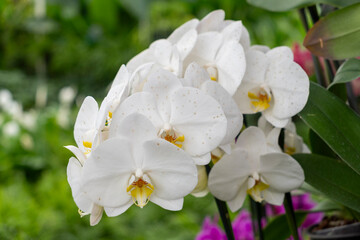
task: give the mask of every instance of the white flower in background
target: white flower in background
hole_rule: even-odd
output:
[[[251,113],[262,112],[267,121],[276,127],[282,128],[289,122],[290,118],[302,110],[307,101],[309,90],[309,80],[304,70],[298,64],[293,61],[293,55],[289,47],[277,47],[265,53],[251,48],[246,54],[247,60],[247,68],[243,80],[234,97],[242,113]]]
[[[59,93],[59,100],[61,105],[64,105],[69,106],[74,100],[76,96],[76,91],[73,87],[69,86],[62,88]]]
[[[225,136],[220,144],[220,148],[230,155],[231,152],[231,148],[230,144],[234,142],[235,138],[239,133],[243,123],[243,118],[235,102],[232,97],[221,85],[216,82],[211,80],[207,72],[196,63],[194,62],[187,67],[184,77],[182,80],[184,86],[188,86],[198,88],[218,101],[222,108],[226,117],[227,121],[227,131]]]
[[[139,114],[130,115],[121,122],[116,129],[117,137],[113,137],[102,143],[94,150],[84,166],[83,173],[83,191],[97,204],[102,206],[120,209],[126,211],[133,203],[142,208],[150,201],[168,210],[181,210],[183,203],[183,197],[190,193],[196,185],[197,181],[197,172],[196,167],[191,157],[179,148],[165,140],[157,138],[157,130],[147,118]]]
[[[9,90],[5,89],[1,89],[0,92],[0,107],[4,109],[5,111],[6,109],[11,103],[13,101],[11,92]]]
[[[193,62],[195,62],[205,69],[208,73],[213,81],[216,81],[232,95],[233,95],[240,84],[244,74],[246,66],[244,50],[240,43],[239,44],[242,28],[241,22],[233,22],[227,26],[220,32],[213,31],[201,33],[198,35],[196,43],[193,49],[184,61],[184,67],[186,67]]]
[[[3,134],[6,136],[10,137],[10,138],[18,136],[20,132],[20,128],[17,122],[13,121],[11,121],[4,124],[3,129]]]
[[[183,149],[193,157],[196,163],[200,165],[207,164],[210,160],[210,152],[214,149],[219,146],[226,133],[227,121],[220,104],[213,98],[198,89],[189,87],[183,87],[179,79],[170,72],[162,69],[157,69],[149,78],[145,84],[142,92],[136,93],[127,98],[113,114],[113,124],[134,112],[140,113],[146,116],[152,123],[156,127],[158,136],[165,139]]]
[[[304,180],[304,173],[301,167],[293,158],[286,154],[282,153],[268,153],[265,134],[259,128],[253,127],[249,127],[240,134],[232,154],[223,156],[221,160],[214,165],[209,175],[209,188],[211,193],[216,197],[227,202],[232,211],[238,210],[243,205],[247,192],[256,201],[260,202],[264,200],[270,204],[281,205],[284,197],[284,193],[296,189],[301,186]]]
[[[149,63],[153,63],[157,66],[161,68],[165,69],[173,73],[177,76],[181,77],[183,73],[183,61],[192,49],[194,47],[197,37],[197,32],[193,29],[192,29],[182,35],[176,42],[172,42],[168,40],[164,39],[157,40],[151,44],[149,48],[137,55],[128,62],[127,67],[129,71],[134,72],[140,67],[145,64]]]
[[[294,123],[293,122],[289,122],[285,127],[284,138],[284,152],[290,155],[297,153],[311,153],[310,149],[308,147],[303,141],[302,137],[298,136],[296,132],[296,127]]]

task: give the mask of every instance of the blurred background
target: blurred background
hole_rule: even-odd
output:
[[[96,227],[89,227],[89,216],[80,218],[66,178],[66,167],[71,153],[62,146],[75,144],[73,137],[73,127],[79,107],[86,96],[91,95],[100,103],[120,66],[127,63],[131,58],[144,49],[154,40],[167,37],[174,29],[192,18],[201,18],[211,11],[220,8],[225,10],[227,19],[242,20],[250,33],[252,44],[260,44],[272,47],[281,45],[294,46],[295,42],[301,43],[305,34],[297,12],[272,13],[248,5],[245,0],[199,1],[192,0],[178,1],[142,0],[0,0],[0,239],[193,239],[199,231],[205,215],[215,216],[217,210],[213,199],[210,195],[203,198],[186,197],[183,210],[179,212],[168,212],[151,203],[143,209],[133,206],[126,213],[114,218],[104,217]]]

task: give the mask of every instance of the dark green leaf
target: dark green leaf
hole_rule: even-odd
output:
[[[343,7],[351,5],[360,1],[358,0],[247,0],[248,3],[255,6],[271,11],[279,12],[291,10],[292,9],[314,4],[319,3],[331,4],[331,5],[339,7]]]
[[[310,142],[311,150],[312,153],[327,156],[333,158],[338,158],[337,156],[322,139],[312,130],[310,130],[309,133]]]
[[[346,163],[358,173],[360,174],[360,117],[355,113],[342,101],[325,89],[316,84],[311,82],[310,85],[310,93],[308,101],[304,109],[299,114],[302,120]]]
[[[314,154],[296,154],[292,156],[297,160],[304,170],[306,182],[325,194],[331,199],[357,211],[360,211],[360,175],[358,174],[345,164],[339,160],[334,159]]]
[[[343,83],[349,82],[360,77],[360,59],[358,59],[352,58],[343,63],[338,70],[335,76],[333,81],[329,87],[328,88],[332,87],[334,84]]]
[[[289,225],[285,214],[276,217],[272,220],[267,225],[264,230],[264,236],[265,236],[267,240],[284,240],[289,238],[291,234]],[[307,212],[303,211],[297,211],[299,212],[295,212],[296,221],[298,226],[300,226],[305,219],[307,215]]]
[[[305,38],[303,45],[306,47],[315,55],[331,59],[342,59],[360,56],[360,13],[360,3],[335,11],[329,14],[320,20],[310,29]]]

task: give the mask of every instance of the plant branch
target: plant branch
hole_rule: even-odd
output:
[[[226,235],[228,240],[235,240],[232,227],[229,213],[225,202],[220,200],[215,197],[214,198],[216,203],[220,216],[222,222],[225,230]],[[211,169],[209,165],[206,165],[206,170],[208,175]]]
[[[288,223],[290,227],[294,240],[299,240],[299,236],[298,234],[296,221],[295,212],[293,207],[292,200],[290,192],[286,193],[285,192],[284,208],[285,206],[286,215]]]

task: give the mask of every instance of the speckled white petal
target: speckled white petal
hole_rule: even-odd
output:
[[[154,62],[154,57],[152,53],[149,49],[145,49],[145,50],[141,52],[130,60],[126,65],[127,68],[129,72],[133,73],[136,69],[142,65],[147,63]]]
[[[91,214],[90,217],[90,225],[93,226],[97,225],[100,221],[102,217],[104,209],[103,207],[96,204],[94,204],[92,208]]]
[[[173,46],[168,40],[164,39],[160,39],[152,43],[149,48],[154,57],[154,60],[159,63],[163,66],[168,66],[170,62],[171,57],[173,48]]]
[[[200,88],[203,83],[210,80],[210,76],[209,75],[206,71],[205,69],[195,62],[193,62],[187,66],[184,76],[184,79],[188,80],[191,83],[186,86],[196,87],[194,88]]]
[[[265,82],[266,72],[269,66],[269,61],[265,54],[263,52],[252,49],[250,49],[246,54],[246,71],[243,79],[243,83],[256,83],[259,85],[263,84]]]
[[[209,175],[208,182],[208,186],[211,193],[216,197],[220,199],[225,201],[229,201],[235,199],[239,192],[240,188],[244,185],[246,186],[247,180],[252,171],[249,160],[245,151],[238,149],[233,150],[231,155],[226,155],[218,162],[214,166],[211,170]]]
[[[84,153],[78,148],[74,146],[68,145],[70,146],[64,146],[65,148],[69,150],[75,155],[78,160],[78,161],[81,165],[81,167],[84,163],[86,159],[86,157]]]
[[[289,59],[284,59],[281,61],[272,62],[269,66],[269,72],[267,73],[266,80],[271,90],[274,102],[272,110],[272,114],[274,117],[282,119],[291,117],[301,111],[305,105],[307,101],[309,93],[309,80],[307,75],[305,71],[296,63]]]
[[[206,153],[206,154],[198,156],[192,156],[192,157],[194,161],[197,165],[204,165],[208,164],[211,160],[211,153]]]
[[[297,161],[288,155],[283,153],[270,153],[260,157],[261,166],[259,171],[261,175],[265,180],[271,187],[273,189],[279,192],[283,192],[284,193],[299,188],[304,181],[304,174],[303,170]]]
[[[222,10],[216,10],[211,12],[203,18],[200,22],[197,27],[197,31],[200,33],[212,31],[218,31],[221,25],[224,20],[225,16],[225,12]]]
[[[143,144],[144,158],[142,169],[144,173],[148,175],[154,188],[154,194],[160,198],[168,200],[173,200],[182,198],[191,192],[197,184],[197,169],[191,157],[181,149],[163,139],[157,139],[155,140],[148,141]]]
[[[197,38],[197,33],[195,29],[192,29],[184,34],[175,45],[177,48],[180,54],[180,59],[183,60],[185,59],[187,55],[188,55],[195,45]]]
[[[150,198],[150,201],[167,210],[174,211],[178,211],[182,209],[184,200],[183,198],[171,200],[167,200],[167,199],[160,198],[153,194]]]
[[[231,211],[234,212],[240,209],[242,206],[245,200],[247,193],[247,188],[245,184],[241,186],[236,196],[231,200],[227,201],[227,203]]]
[[[263,115],[261,115],[261,116],[258,120],[258,127],[266,134],[264,135],[268,135],[270,131],[274,128],[272,124],[269,123]]]
[[[251,126],[251,127],[246,128],[239,136],[235,145],[237,149],[238,148],[242,149],[248,153],[248,157],[251,161],[251,162],[255,169],[259,168],[258,167],[259,161],[260,156],[267,153],[267,146],[266,139],[265,135],[262,130],[256,127]]]
[[[211,63],[215,64],[215,58],[220,46],[222,42],[222,37],[221,33],[215,32],[206,32],[208,33],[199,34],[197,40],[197,41],[193,49],[185,61],[187,63],[186,65],[191,63],[192,62],[196,62],[200,65],[202,66]]]
[[[183,149],[193,156],[197,156],[205,154],[213,150],[219,145],[226,133],[227,121],[224,113],[219,103],[213,98],[207,95],[198,89],[185,87],[174,92],[174,93],[171,99],[172,109],[170,124],[177,131],[185,136],[185,140],[183,143]]]
[[[280,46],[282,47],[277,47],[270,50],[266,51],[266,56],[270,59],[274,61],[278,61],[280,60],[287,59],[292,61],[294,57],[293,58],[293,53],[291,49],[290,48],[285,46]]]
[[[163,127],[164,123],[159,113],[156,100],[153,94],[146,92],[140,92],[132,95],[126,99],[124,101],[113,114],[113,118],[112,121],[118,121],[131,114],[136,112],[142,114],[148,118],[157,129],[161,129]]]
[[[125,65],[123,64],[118,71],[113,82],[111,87],[114,87],[118,85],[127,85],[130,78],[130,74]]]
[[[262,113],[266,120],[272,124],[274,126],[278,128],[282,128],[286,126],[291,119],[290,117],[282,119],[283,118],[277,118],[273,115],[271,110],[273,109],[272,105],[270,105],[270,107],[264,111]]]
[[[155,97],[156,101],[157,108],[162,118],[165,122],[169,122],[171,110],[171,105],[170,100],[172,95],[174,91],[182,87],[181,83],[175,75],[170,72],[163,69],[159,69],[152,73],[149,77],[147,81],[144,86],[143,91],[151,93]]]
[[[76,158],[72,157],[71,157],[68,164],[67,169],[67,179],[71,188],[74,201],[78,207],[80,209],[84,212],[89,213],[91,212],[92,204],[93,204],[91,200],[85,195],[81,188],[82,167],[78,160]]]
[[[104,209],[106,214],[107,214],[108,217],[115,217],[123,213],[130,207],[133,205],[133,201],[130,197],[130,200],[126,203],[120,207],[114,208],[105,207]]]
[[[89,96],[85,98],[83,103],[80,108],[79,112],[77,116],[74,128],[74,137],[77,144],[79,148],[83,151],[84,151],[83,147],[84,135],[88,132],[95,129],[95,127],[98,111],[98,105],[94,98],[93,98]]]
[[[245,26],[243,26],[241,34],[240,43],[242,45],[245,52],[250,48],[250,36],[248,31]]]
[[[232,40],[239,42],[240,40],[243,28],[242,22],[240,21],[235,21],[233,22],[232,22],[222,30],[223,37],[225,41]]]
[[[132,173],[136,169],[135,162],[132,155],[131,146],[130,142],[124,139],[118,138],[112,138],[99,145],[92,153],[83,168],[83,177],[82,181],[83,185],[83,190],[94,203],[106,207],[120,207],[129,201],[130,197],[126,191],[127,186]]]
[[[184,35],[186,33],[192,29],[195,29],[197,26],[199,22],[199,20],[197,19],[193,19],[185,23],[176,29],[171,34],[168,38],[167,40],[171,42],[172,44],[176,44]]]
[[[231,149],[231,144],[229,143],[230,144],[220,145],[219,148],[225,152],[227,154],[231,154],[232,148]],[[235,138],[234,138],[231,143],[235,143]]]
[[[218,72],[218,81],[220,85],[221,85],[232,95],[235,93],[241,82],[243,78],[245,72],[246,66],[245,55],[244,51],[242,47],[239,42],[233,41],[229,41],[222,46],[217,55],[215,61],[217,66]]]
[[[270,188],[264,190],[263,192],[265,201],[270,204],[279,206],[283,204],[284,198],[284,193],[280,192],[279,192],[275,190],[270,187]]]
[[[278,142],[281,129],[279,128],[274,128],[267,134],[266,138],[268,149],[267,147],[268,152],[282,152],[282,150],[279,145]]]
[[[270,49],[268,46],[262,45],[252,45],[250,48],[251,52],[253,50],[259,51],[263,53],[266,53],[271,50]]]
[[[225,115],[227,120],[227,131],[225,136],[220,145],[228,144],[234,141],[235,137],[238,135],[243,124],[243,119],[242,115],[238,109],[236,103],[228,92],[220,85],[216,82],[212,81],[207,81],[201,85],[201,90],[207,94],[213,97],[220,104]]]

